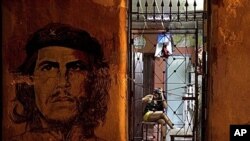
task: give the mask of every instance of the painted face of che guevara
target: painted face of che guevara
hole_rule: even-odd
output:
[[[34,73],[34,82],[35,98],[36,104],[38,109],[45,118],[50,120],[63,121],[67,121],[76,117],[79,113],[78,106],[78,102],[80,98],[84,98],[86,96],[84,88],[85,83],[87,74],[88,64],[88,58],[87,54],[81,51],[69,48],[58,46],[49,46],[39,50],[35,68]]]

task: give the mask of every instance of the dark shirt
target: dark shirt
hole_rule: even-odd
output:
[[[144,114],[148,112],[149,111],[163,111],[164,109],[163,105],[163,101],[158,99],[154,99],[149,103],[147,103],[145,109],[144,110]]]

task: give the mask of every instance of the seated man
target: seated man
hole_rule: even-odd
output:
[[[171,129],[173,129],[173,125],[169,118],[167,116],[164,112],[164,110],[167,106],[167,103],[164,96],[161,88],[156,88],[153,93],[154,94],[149,94],[142,98],[142,100],[145,104],[146,102],[146,107],[145,107],[143,120],[145,121],[152,122],[159,122],[157,123],[161,124],[161,135],[162,141],[166,139],[166,128],[167,130],[166,124],[168,124],[169,125]]]

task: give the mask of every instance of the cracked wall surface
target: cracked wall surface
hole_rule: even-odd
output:
[[[250,64],[249,60],[250,46],[250,42],[249,38],[250,28],[249,24],[250,22],[250,6],[247,0],[226,0],[218,1],[214,0],[211,4],[211,11],[212,9],[211,18],[211,50],[210,55],[211,59],[210,80],[211,87],[208,96],[209,101],[208,124],[207,140],[212,141],[229,141],[229,129],[231,124],[250,124],[250,109],[249,111],[250,104],[249,100],[250,86],[249,88],[250,80]]]

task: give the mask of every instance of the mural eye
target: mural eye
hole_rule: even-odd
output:
[[[78,63],[73,63],[75,64],[70,65],[69,70],[72,71],[82,71],[86,69],[86,66],[82,64]]]
[[[49,71],[53,69],[55,67],[51,66],[53,65],[47,64],[41,67],[42,72],[43,71]]]

